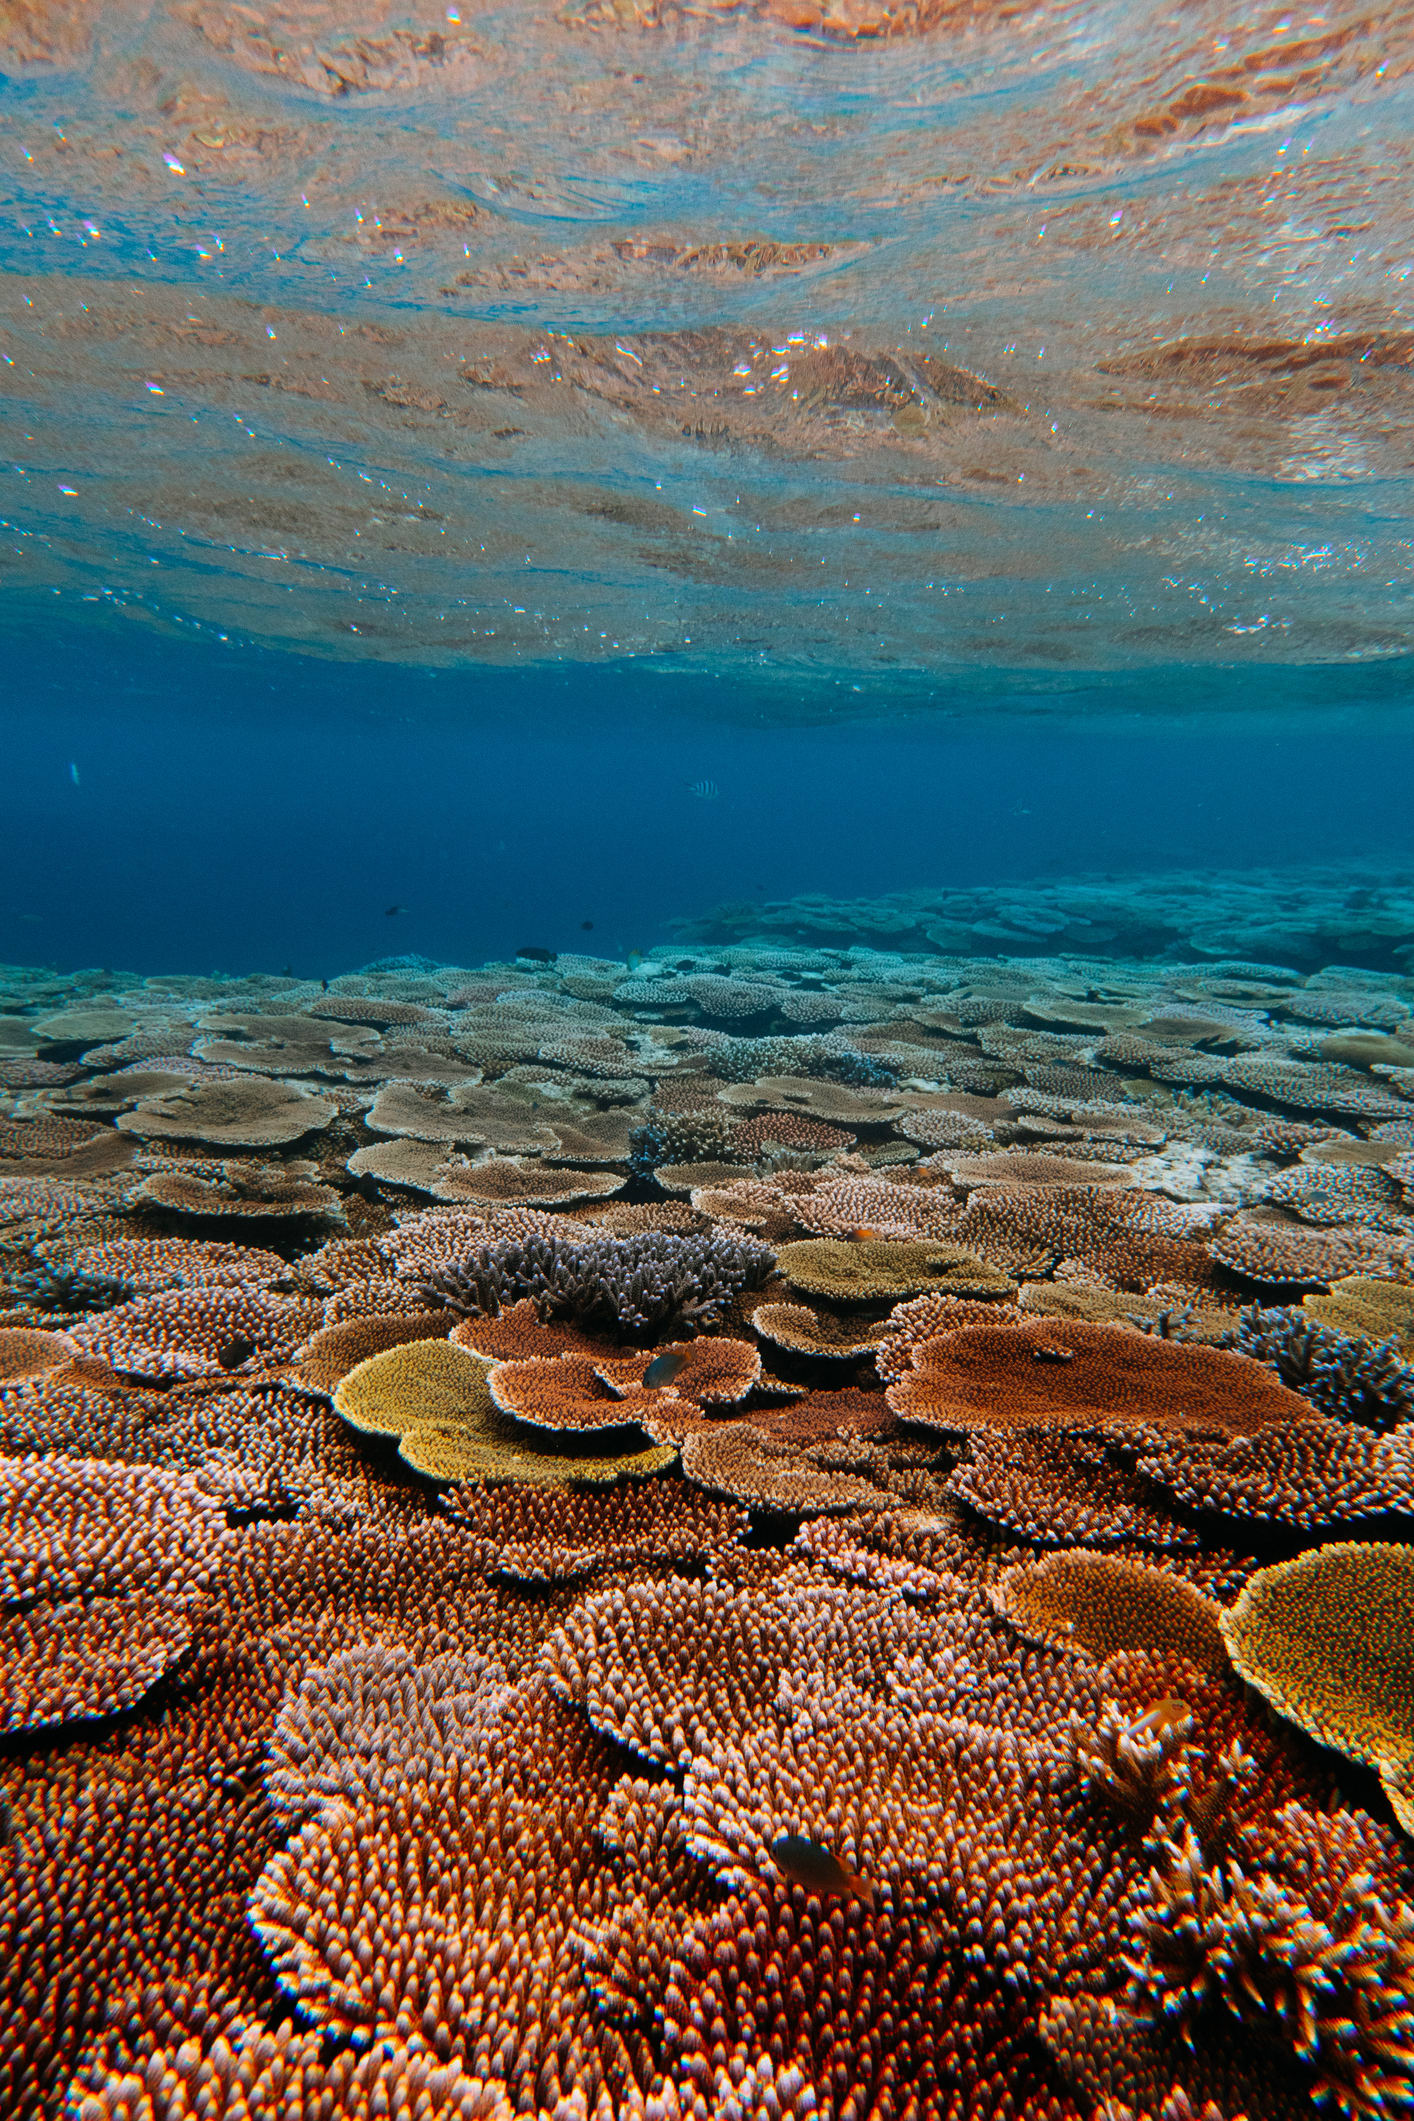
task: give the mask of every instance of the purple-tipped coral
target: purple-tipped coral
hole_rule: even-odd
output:
[[[774,1261],[770,1249],[750,1238],[723,1233],[699,1236],[650,1232],[628,1238],[588,1237],[581,1243],[547,1235],[477,1245],[454,1263],[421,1274],[416,1287],[429,1308],[443,1307],[465,1317],[497,1310],[527,1296],[545,1317],[558,1310],[581,1320],[600,1319],[632,1333],[666,1325],[702,1328],[718,1321],[741,1292],[762,1285]]]

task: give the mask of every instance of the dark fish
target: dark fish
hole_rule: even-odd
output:
[[[856,1897],[873,1901],[875,1889],[869,1882],[847,1866],[829,1849],[806,1837],[787,1833],[771,1843],[771,1854],[777,1866],[788,1881],[821,1896]]]
[[[687,1354],[680,1350],[669,1349],[657,1356],[648,1364],[643,1377],[643,1386],[653,1389],[671,1384],[684,1368]]]
[[[515,953],[516,958],[546,964],[550,964],[556,961],[558,953],[544,946],[530,945],[518,947]]]
[[[406,906],[399,904],[393,904],[385,909],[385,917],[391,917],[405,913],[408,911]]]
[[[585,920],[580,923],[581,930],[587,932],[592,930],[595,923],[591,920]]]
[[[218,1350],[216,1360],[223,1370],[232,1371],[243,1365],[255,1352],[255,1343],[247,1337],[236,1336]]]

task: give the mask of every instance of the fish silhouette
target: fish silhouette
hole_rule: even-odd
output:
[[[385,910],[385,917],[393,917],[407,912],[409,908],[400,904],[394,904],[389,906]]]
[[[255,1353],[255,1343],[247,1337],[237,1336],[226,1343],[218,1350],[216,1360],[223,1370],[232,1371],[242,1366]]]
[[[855,1897],[873,1902],[874,1890],[872,1884],[846,1865],[831,1850],[808,1837],[786,1833],[770,1844],[771,1855],[778,1868],[788,1881],[820,1896]]]
[[[687,792],[694,797],[704,800],[710,800],[719,797],[720,791],[718,784],[709,779],[703,778],[687,784]]]
[[[555,963],[558,953],[544,946],[536,945],[519,946],[515,953],[516,958],[546,964]]]

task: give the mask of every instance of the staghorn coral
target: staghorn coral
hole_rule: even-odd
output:
[[[63,1457],[0,1460],[0,1731],[30,1730],[83,1717],[109,1715],[137,1701],[185,1652],[227,1538],[223,1512],[188,1476]]]
[[[530,1297],[544,1316],[561,1309],[581,1320],[602,1319],[633,1333],[675,1322],[700,1327],[718,1320],[743,1289],[761,1285],[774,1257],[767,1248],[747,1238],[652,1233],[626,1238],[590,1236],[567,1240],[553,1234],[486,1243],[417,1277],[417,1285],[428,1304],[443,1303],[463,1316],[495,1311],[517,1298]]]
[[[1374,1344],[1349,1336],[1291,1310],[1252,1308],[1241,1313],[1235,1345],[1239,1351],[1269,1365],[1284,1382],[1324,1413],[1340,1420],[1383,1431],[1414,1421],[1414,1365],[1402,1363],[1391,1344]]]
[[[889,1405],[904,1420],[953,1433],[1034,1428],[1096,1429],[1116,1433],[1156,1431],[1185,1436],[1222,1438],[1254,1432],[1267,1422],[1298,1422],[1309,1416],[1308,1407],[1248,1356],[1136,1334],[1120,1327],[1059,1320],[1026,1320],[948,1330],[915,1348],[913,1365],[886,1393]]]
[[[641,1386],[658,1349],[631,1345],[610,1312],[542,1318],[529,1297],[460,1321],[452,1349],[475,1368],[587,1358],[595,1421],[642,1407],[666,1469],[677,1446],[697,1475],[584,1489],[499,1478],[550,1456],[512,1422],[426,1424],[426,1469],[443,1480],[470,1456],[470,1484],[438,1494],[318,1397],[414,1319],[422,1276],[486,1245],[668,1234],[734,1241],[748,1216],[773,1238],[881,1228],[953,1248],[965,1208],[939,1167],[885,1179],[873,1159],[912,1155],[909,1120],[975,1123],[922,1091],[884,1098],[919,1107],[837,1166],[801,1168],[833,1150],[800,1137],[768,1173],[699,1194],[699,1205],[585,1206],[564,1217],[484,1199],[402,1216],[367,1174],[352,1191],[337,1170],[383,1086],[454,1087],[436,1025],[359,1023],[347,1054],[329,1029],[272,1030],[315,999],[312,982],[239,995],[212,981],[202,998],[243,1017],[242,1058],[333,1074],[328,1162],[356,1232],[289,1263],[256,1248],[154,1239],[132,1179],[219,1183],[220,1165],[182,1154],[110,1179],[61,1172],[9,1221],[5,1284],[116,1241],[141,1296],[180,1299],[200,1340],[208,1293],[297,1303],[311,1322],[230,1372],[118,1374],[100,1354],[0,1389],[0,1450],[79,1453],[184,1474],[230,1523],[230,1553],[172,1678],[103,1730],[6,1750],[0,1841],[0,2108],[24,2117],[204,2113],[250,2121],[373,2114],[702,2116],[914,2111],[960,2121],[1284,2121],[1316,2109],[1316,2070],[1212,1997],[1192,2014],[1198,2049],[1120,1996],[1161,1832],[1276,1883],[1327,1925],[1358,1869],[1383,1911],[1411,1896],[1392,1835],[1364,1816],[1332,1813],[1326,1766],[1229,1681],[1169,1652],[1119,1651],[1098,1676],[1071,1647],[1022,1646],[991,1605],[1000,1578],[1080,1543],[1225,1600],[1257,1564],[1229,1543],[1265,1514],[1264,1559],[1340,1513],[1408,1514],[1405,1428],[1283,1416],[1243,1439],[1134,1426],[957,1432],[903,1428],[882,1391],[806,1392],[763,1377],[744,1402],[689,1397],[690,1365],[728,1359],[723,1338],[677,1342],[685,1366],[666,1388]],[[1033,1260],[1032,1324],[1097,1310],[1171,1336],[1238,1331],[1237,1279],[1208,1260],[1207,1229],[1328,1128],[1272,1120],[1220,1096],[1128,1105],[1113,1074],[1103,1101],[1021,1087],[975,1112],[1025,1177],[1054,1156],[1078,1167],[1075,1185],[1020,1186],[978,1225],[994,1270]],[[1023,1066],[1069,1068],[1101,1031],[1182,1052],[1158,1022],[1202,1009],[1216,1066],[1277,1040],[1260,1015],[1296,989],[1258,966],[1127,968],[1077,958],[958,964],[920,954],[710,952],[682,972],[771,982],[784,1018],[794,979],[828,980],[830,1004],[884,1071],[933,1083],[974,1065],[1004,1084],[1016,1069],[967,1059],[962,1020],[1004,1026]],[[428,1718],[444,1714],[459,1773],[472,1756],[459,1669],[514,1690],[593,1572],[631,1654],[604,1660],[603,1724],[640,1711],[662,1782],[611,1751],[602,1805],[572,1826],[570,1924],[538,1988],[542,1930],[511,1875],[532,1849],[513,1807],[492,1817],[420,1797]],[[606,1172],[644,1111],[597,1107],[589,1088],[682,1062],[654,1107],[717,1106],[744,1151],[769,1147],[769,1108],[742,1122],[716,1096],[726,1075],[763,1076],[767,1042],[665,1028],[657,1055],[614,1057],[641,1028],[567,1010],[565,997],[611,1001],[613,970],[488,971],[476,1010],[508,1049],[497,1090],[518,1112],[541,1100],[561,1153]],[[356,1823],[327,1845],[276,1814],[261,1783],[262,1753],[287,1690],[380,1640],[396,1660],[354,1682],[381,1736],[344,1703],[326,1749]],[[791,1375],[821,1375],[819,1348],[874,1350],[890,1384],[946,1329],[1018,1319],[1010,1301],[927,1296],[866,1331],[807,1312]],[[270,1945],[319,2010],[372,2003],[379,2034],[293,2025],[245,1917],[249,1893],[284,1855]],[[857,1901],[794,1885],[770,1852],[780,1834],[804,1834],[866,1881]],[[410,962],[349,982],[358,998],[436,1010],[467,974]],[[1202,1210],[1092,1177],[1167,1136],[1178,1145],[1147,1185],[1204,1172]],[[161,1007],[172,1078],[101,1086],[103,1113],[192,1081],[159,988],[130,1015]],[[741,1628],[699,1627],[679,1591],[727,1593]],[[1401,2031],[1369,2010],[1346,2082]],[[734,1337],[781,1309],[747,1291],[721,1317]],[[573,1483],[604,1440],[543,1439]],[[1036,1021],[1081,1035],[1024,1048]],[[1401,1233],[1352,1224],[1377,1251]]]
[[[1193,1831],[1187,1827],[1163,1846],[1161,1863],[1151,1874],[1151,1899],[1131,1916],[1134,1938],[1124,1962],[1129,1978],[1125,2001],[1131,2009],[1187,2024],[1203,2009],[1224,2008],[1262,2043],[1281,2043],[1310,2071],[1313,2097],[1349,2115],[1376,2113],[1414,2099],[1414,1910],[1402,1901],[1385,1907],[1364,1879],[1353,1881],[1336,1904],[1317,1913],[1307,1900],[1267,1874],[1252,1875],[1233,1857],[1208,1863]]]
[[[1414,1587],[1414,1548],[1357,1542],[1324,1546],[1253,1574],[1221,1625],[1235,1669],[1279,1711],[1319,1740],[1377,1769],[1393,1809],[1406,1832],[1414,1833],[1414,1667],[1408,1618]]]
[[[1122,1650],[1149,1649],[1175,1653],[1203,1669],[1224,1670],[1228,1660],[1218,1622],[1218,1608],[1179,1577],[1127,1558],[1074,1547],[1006,1570],[992,1594],[998,1611],[1025,1639],[1059,1648],[1072,1648],[1101,1663]]]
[[[776,1267],[792,1290],[838,1305],[894,1303],[901,1299],[929,1294],[976,1298],[1012,1296],[1015,1287],[1003,1274],[960,1246],[938,1242],[888,1241],[870,1235],[848,1242],[825,1238],[783,1245],[777,1256]]]

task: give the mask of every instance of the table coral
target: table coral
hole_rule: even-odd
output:
[[[1414,1591],[1414,1548],[1383,1544],[1346,1543],[1322,1547],[1254,1574],[1221,1626],[1237,1671],[1282,1713],[1323,1742],[1376,1767],[1402,1827],[1414,1834],[1414,1667],[1408,1618]]]
[[[1144,1649],[1174,1652],[1204,1669],[1224,1670],[1228,1661],[1215,1606],[1180,1578],[1158,1568],[1116,1556],[1073,1547],[1039,1561],[1013,1566],[1001,1578],[993,1595],[999,1612],[1025,1639],[1078,1651],[1101,1663],[1121,1650]]]
[[[365,1359],[338,1382],[333,1395],[334,1406],[351,1426],[365,1433],[396,1437],[401,1457],[414,1469],[435,1480],[511,1480],[560,1484],[576,1481],[598,1482],[652,1473],[673,1462],[671,1446],[613,1448],[612,1436],[584,1453],[546,1450],[532,1428],[518,1426],[499,1412],[488,1389],[489,1364],[439,1338],[406,1342]]]
[[[1403,1988],[1414,1871],[1370,1791],[1227,1670],[1216,1615],[1337,1525],[1397,1539],[1414,1493],[1400,1329],[1414,1137],[1404,1082],[1320,1054],[1325,1037],[1404,1035],[1414,983],[1335,969],[1313,981],[1250,946],[1140,967],[1033,933],[1015,964],[910,946],[659,951],[646,978],[592,957],[471,969],[398,958],[341,981],[20,981],[18,1067],[36,1015],[101,1004],[124,1036],[6,1087],[0,1300],[10,1333],[64,1326],[56,1367],[0,1380],[0,1448],[35,1498],[75,1460],[129,1542],[104,1579],[5,1600],[19,1715],[63,1719],[11,1735],[0,1770],[0,2107],[23,2121],[413,2115],[508,2121],[516,2110],[649,2120],[911,2111],[963,2121],[1265,2121],[1407,2103]],[[317,1133],[242,1150],[96,1123],[214,1092],[330,1108]],[[987,1293],[794,1291],[794,1258],[870,1265],[870,1251],[956,1261]],[[187,1497],[218,1545],[193,1573],[150,1528],[151,1482]],[[45,1535],[54,1555],[91,1546],[87,1502]],[[327,1193],[350,1234],[269,1210]],[[718,1182],[669,1201],[678,1166],[710,1151]],[[782,1841],[813,1844],[822,1889],[795,1882]],[[733,988],[753,1013],[705,1024],[702,1003]],[[538,1152],[458,1164],[458,1140]],[[1242,1313],[1243,1289],[1295,1297],[1308,1305]],[[426,1300],[438,1276],[457,1283],[459,1311]],[[1398,1721],[1398,1684],[1378,1680],[1378,1714]]]
[[[969,1298],[1008,1297],[1015,1287],[1003,1274],[961,1246],[939,1242],[887,1240],[864,1234],[851,1243],[827,1238],[788,1243],[777,1253],[777,1268],[792,1290],[838,1305],[891,1303],[925,1294],[943,1294]]]
[[[69,1457],[30,1460],[0,1459],[0,1731],[28,1730],[127,1708],[179,1659],[192,1639],[199,1609],[227,1541],[224,1512],[187,1477]]]
[[[1309,1407],[1248,1356],[1136,1334],[1116,1326],[1044,1319],[961,1327],[945,1332],[915,1348],[912,1368],[887,1389],[888,1404],[905,1420],[953,1433],[1041,1428],[1100,1429],[1116,1432],[1153,1430],[1192,1437],[1241,1435],[1269,1423],[1315,1419]]]

